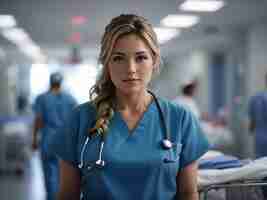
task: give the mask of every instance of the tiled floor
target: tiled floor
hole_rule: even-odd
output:
[[[33,153],[29,161],[27,164],[23,175],[19,176],[14,173],[8,172],[10,173],[5,173],[0,175],[0,199],[3,200],[45,200],[45,193],[44,189],[41,165],[39,155],[37,152]]]

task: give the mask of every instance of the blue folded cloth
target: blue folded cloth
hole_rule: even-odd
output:
[[[9,122],[19,122],[32,123],[33,119],[33,117],[31,116],[0,116],[0,125],[2,125]]]
[[[243,166],[243,163],[237,158],[233,156],[225,155],[220,155],[222,156],[217,156],[212,158],[204,159],[199,160],[199,168],[202,169],[223,169],[239,167]]]

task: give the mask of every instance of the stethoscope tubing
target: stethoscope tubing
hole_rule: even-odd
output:
[[[163,127],[165,134],[165,136],[163,140],[162,141],[162,148],[168,150],[172,148],[172,144],[170,140],[170,133],[168,130],[168,128],[165,120],[164,115],[159,102],[156,96],[152,91],[148,90],[149,93],[151,94],[155,101],[159,112],[160,118],[160,119],[163,123]],[[102,167],[106,164],[102,158],[103,156],[104,140],[105,140],[103,135],[101,133],[100,138],[101,136],[100,146],[98,154],[98,160],[96,160],[95,165],[96,165],[101,168]],[[86,139],[82,147],[82,150],[80,156],[80,162],[78,166],[81,170],[84,166],[84,155],[86,147],[91,137],[87,136],[86,135]],[[92,168],[91,166],[90,169]]]

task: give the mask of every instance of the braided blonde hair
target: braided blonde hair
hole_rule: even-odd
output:
[[[112,19],[110,23],[106,26],[104,34],[101,41],[101,49],[99,58],[99,62],[103,67],[102,73],[94,86],[90,89],[90,97],[92,100],[93,105],[95,105],[97,111],[96,122],[95,126],[89,130],[90,134],[97,132],[101,134],[105,134],[108,130],[109,123],[112,118],[114,113],[114,109],[115,87],[110,77],[107,66],[110,59],[111,54],[114,47],[115,43],[119,38],[128,34],[135,34],[141,38],[147,45],[151,49],[152,55],[154,61],[156,72],[159,68],[160,58],[160,52],[158,43],[156,35],[151,24],[143,17],[131,14],[123,14],[119,16]]]

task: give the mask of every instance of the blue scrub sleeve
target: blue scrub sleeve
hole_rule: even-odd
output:
[[[251,120],[255,120],[255,114],[254,109],[255,111],[254,107],[255,97],[254,96],[249,100],[248,109],[248,113],[249,117]]]
[[[40,94],[36,99],[34,105],[33,106],[33,110],[36,115],[42,115],[43,111],[42,110],[42,97]]]
[[[194,161],[198,160],[203,154],[207,152],[209,148],[209,144],[207,139],[204,135],[200,127],[199,121],[189,111],[185,111],[184,113],[182,127],[182,150],[180,160],[181,158],[181,168],[185,167]]]
[[[72,97],[72,106],[75,107],[79,104],[78,103],[74,97],[72,95],[71,99]]]
[[[51,148],[54,153],[60,158],[65,161],[76,167],[78,166],[77,150],[78,138],[79,113],[78,108],[77,108],[72,111],[72,112],[62,128],[58,129],[57,133],[53,135],[53,138],[51,144]]]

